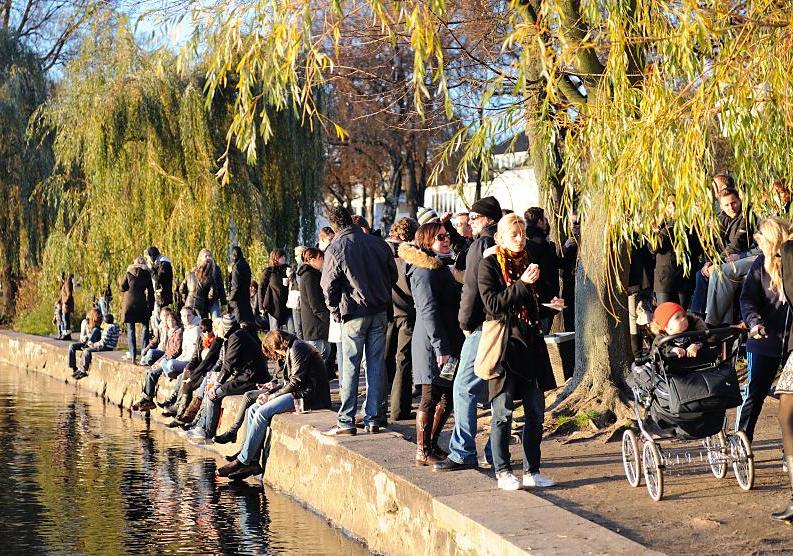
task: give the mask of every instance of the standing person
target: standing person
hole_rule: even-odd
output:
[[[416,319],[411,348],[414,384],[421,385],[421,398],[416,416],[417,445],[416,464],[420,466],[433,465],[442,461],[448,455],[438,447],[439,436],[452,410],[452,383],[440,376],[440,371],[450,358],[459,359],[464,340],[464,336],[457,320],[459,310],[461,289],[443,258],[450,261],[451,247],[450,237],[441,223],[430,223],[420,226],[416,233],[414,244],[402,243],[399,248],[399,254],[408,267],[406,271],[415,305]]]
[[[110,306],[113,298],[112,291],[110,283],[107,283],[97,301],[97,305],[102,314],[103,318],[110,312]]]
[[[208,318],[210,314],[210,305],[211,301],[214,297],[214,283],[215,265],[213,260],[207,256],[208,250],[202,249],[196,261],[196,265],[187,275],[185,279],[180,286],[179,290],[184,300],[184,304],[193,308],[195,312],[203,318]]]
[[[297,338],[303,339],[301,306],[300,285],[301,278],[299,272],[304,265],[303,254],[306,249],[302,244],[294,248],[295,263],[293,267],[287,267],[287,273],[289,280],[289,286],[287,304],[288,308],[291,309],[292,324],[291,329]]]
[[[753,439],[754,429],[765,399],[772,385],[777,372],[787,352],[784,340],[790,330],[791,313],[789,305],[785,301],[782,286],[782,263],[779,255],[782,244],[791,238],[791,224],[778,217],[770,217],[761,222],[755,238],[762,252],[755,261],[746,277],[740,297],[741,316],[750,333],[746,344],[748,371],[748,381],[744,389],[744,402],[738,409],[736,417],[737,429],[745,432],[749,440]]]
[[[519,216],[512,214],[501,219],[495,238],[497,246],[494,254],[483,258],[478,275],[479,289],[485,308],[487,320],[506,320],[508,339],[500,364],[501,376],[487,381],[492,410],[492,423],[491,438],[495,471],[499,488],[506,490],[518,490],[522,484],[512,472],[509,450],[512,416],[516,400],[522,400],[525,416],[521,445],[523,449],[523,487],[549,487],[555,484],[553,480],[540,473],[542,429],[544,414],[544,392],[556,386],[546,345],[542,337],[538,297],[535,288],[540,282],[540,270],[538,265],[531,262],[530,255],[526,247],[525,224]]]
[[[228,298],[229,309],[235,316],[239,322],[254,323],[254,316],[250,301],[251,273],[250,265],[244,257],[242,249],[238,246],[234,246],[231,251],[232,261],[232,267],[230,279],[230,286]]]
[[[140,323],[142,330],[142,338],[141,349],[148,344],[150,335],[149,324],[154,305],[154,292],[151,275],[143,257],[137,257],[133,264],[128,267],[125,274],[119,281],[120,288],[124,295],[122,302],[121,321],[127,325],[128,354],[125,358],[134,364],[137,356],[136,333],[136,324]]]
[[[161,254],[159,250],[156,246],[150,246],[145,250],[144,255],[148,267],[151,273],[154,291],[155,307],[155,317],[159,317],[159,309],[172,306],[173,301],[174,285],[173,281],[174,277],[172,264],[169,258]]]
[[[336,426],[324,434],[333,435],[356,434],[355,417],[357,406],[357,391],[362,358],[365,349],[367,370],[366,375],[367,388],[364,424],[366,431],[372,433],[379,432],[382,423],[377,422],[381,403],[385,395],[385,335],[392,288],[397,278],[396,268],[391,251],[382,239],[365,233],[358,227],[353,225],[352,217],[344,207],[339,206],[329,210],[328,219],[337,235],[326,250],[321,282],[327,305],[333,317],[342,324],[341,405]]]
[[[578,217],[576,213],[571,213],[570,218],[571,235],[567,239],[563,247],[562,264],[562,296],[566,306],[563,310],[564,327],[565,331],[570,332],[575,331],[575,281],[578,263],[578,255],[580,235],[580,225],[578,221]]]
[[[536,288],[540,303],[550,303],[557,299],[560,292],[559,270],[561,266],[555,244],[548,240],[549,223],[542,208],[538,207],[531,207],[525,212],[526,232],[526,245],[530,258],[539,266],[541,279]],[[557,311],[546,307],[540,306],[540,319],[543,334],[548,334]]]
[[[394,255],[398,278],[392,289],[392,298],[393,316],[388,325],[386,340],[386,361],[388,381],[388,390],[390,394],[390,416],[392,421],[409,419],[412,407],[412,395],[413,383],[412,376],[411,345],[416,317],[415,306],[406,274],[406,263],[399,257],[398,250],[403,243],[413,241],[419,224],[411,218],[400,218],[393,225],[386,240]]]
[[[473,232],[477,238],[468,249],[465,262],[465,272],[458,318],[460,326],[466,337],[462,348],[458,370],[453,383],[453,406],[455,410],[455,422],[449,447],[449,454],[447,458],[433,467],[435,471],[450,471],[473,468],[478,465],[487,466],[487,461],[478,462],[475,442],[477,427],[476,403],[486,401],[486,382],[474,374],[474,365],[481,334],[481,327],[485,317],[483,302],[479,293],[478,280],[478,270],[485,250],[493,246],[497,222],[501,219],[502,213],[498,200],[493,196],[480,199],[471,206],[469,217]],[[485,460],[490,459],[490,441],[485,446]]]
[[[300,308],[303,331],[303,339],[318,351],[327,367],[330,363],[331,349],[328,341],[330,317],[330,312],[326,305],[321,285],[322,269],[324,261],[324,254],[317,248],[308,248],[303,251],[304,264],[299,268],[298,272],[301,303]]]
[[[269,392],[260,395],[257,402],[248,409],[247,416],[246,438],[240,451],[231,463],[217,470],[218,477],[231,477],[238,480],[261,473],[263,468],[259,465],[260,456],[273,417],[277,414],[295,410],[295,400],[302,400],[304,409],[309,410],[329,409],[331,405],[329,385],[325,367],[318,352],[307,343],[286,332],[277,330],[268,332],[262,343],[262,350],[267,358],[284,361],[284,384],[272,384]],[[265,445],[264,450],[265,465],[269,450]]]
[[[331,227],[326,226],[320,229],[318,236],[318,248],[324,252],[328,247],[335,237],[335,233]]]
[[[267,316],[271,330],[288,327],[289,310],[286,306],[288,295],[288,278],[286,272],[286,252],[281,249],[275,249],[270,253],[269,260],[270,265],[263,272],[259,285],[259,296],[261,309]]]
[[[75,310],[74,289],[74,278],[73,274],[66,275],[65,273],[62,273],[62,280],[60,292],[61,319],[59,329],[59,339],[71,341],[71,317]]]
[[[785,468],[791,487],[791,495],[787,507],[780,511],[772,514],[772,518],[780,521],[793,522],[793,356],[788,355],[787,361],[775,388],[775,392],[779,397],[778,419],[781,427]],[[780,250],[781,258],[781,264],[780,269],[782,273],[783,289],[788,307],[793,301],[793,250],[793,240],[783,242]],[[793,337],[788,334],[788,342],[785,350],[790,354],[793,349]]]
[[[469,240],[473,240],[473,234],[471,226],[469,222],[469,213],[465,212],[459,212],[454,215],[453,220],[453,224],[458,233],[463,237]]]
[[[227,300],[222,272],[220,268],[214,260],[209,249],[205,248],[200,251],[199,257],[203,257],[212,268],[212,287],[209,294],[208,306],[209,316],[214,319],[219,319],[223,313],[224,308],[227,304]]]

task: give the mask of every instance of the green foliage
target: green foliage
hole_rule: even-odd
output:
[[[200,248],[209,247],[222,268],[226,264],[231,244],[239,244],[247,252],[252,250],[254,272],[271,246],[295,245],[300,237],[313,240],[314,212],[321,185],[322,160],[319,135],[306,128],[289,108],[280,111],[266,107],[272,121],[272,142],[256,144],[261,154],[253,165],[236,148],[226,151],[225,132],[230,122],[234,91],[221,89],[208,106],[203,101],[201,71],[184,78],[176,73],[176,61],[169,53],[148,54],[139,47],[123,21],[112,27],[103,26],[69,66],[55,95],[39,111],[33,126],[34,133],[52,135],[57,171],[49,183],[48,193],[61,200],[56,222],[44,252],[41,284],[50,284],[61,271],[73,272],[86,292],[99,292],[106,283],[114,283],[136,256],[153,244],[173,261],[177,280],[193,267]],[[225,151],[231,183],[225,187],[216,180],[217,161]]]

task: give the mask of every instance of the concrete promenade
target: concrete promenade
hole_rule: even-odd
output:
[[[552,554],[654,554],[642,546],[525,491],[499,492],[493,477],[475,470],[441,474],[414,465],[415,445],[394,433],[328,439],[319,432],[335,424],[335,414],[327,410],[298,415],[286,414],[275,417],[270,457],[264,477],[266,483],[293,497],[326,518],[332,524],[364,542],[370,550],[377,553],[415,555],[478,554],[485,555]],[[0,362],[45,374],[55,379],[73,383],[67,364],[68,343],[9,331],[0,331]],[[95,354],[89,376],[78,383],[78,388],[102,397],[108,402],[129,409],[141,390],[146,370],[121,361],[122,351]],[[237,413],[241,395],[223,400],[224,420]],[[203,448],[218,457],[237,451],[238,445],[210,445]],[[161,378],[160,398],[169,394],[170,382]],[[158,411],[152,411],[152,421],[163,421]],[[244,438],[244,429],[238,437],[239,444]]]

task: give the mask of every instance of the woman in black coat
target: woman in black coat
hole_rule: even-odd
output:
[[[416,465],[433,465],[440,462],[448,455],[438,447],[438,438],[452,410],[452,382],[439,376],[441,370],[450,359],[459,360],[464,337],[458,322],[461,289],[444,260],[452,264],[450,236],[441,223],[429,223],[423,225],[417,230],[413,244],[403,242],[398,249],[399,256],[407,265],[406,271],[416,310],[416,318],[411,347],[414,384],[421,385],[421,398],[416,416],[417,440]]]
[[[518,490],[522,485],[512,472],[509,451],[512,415],[515,400],[522,400],[526,419],[522,439],[524,458],[523,487],[540,487],[553,486],[553,480],[539,473],[541,456],[540,444],[542,439],[544,411],[544,392],[556,386],[546,346],[541,333],[539,306],[535,285],[540,279],[539,267],[532,263],[526,249],[525,226],[519,215],[511,214],[500,219],[495,237],[496,246],[487,251],[479,267],[478,278],[479,291],[484,304],[487,321],[506,319],[508,339],[500,364],[501,375],[488,381],[492,412],[491,439],[494,463],[499,488],[506,490]]]
[[[260,281],[259,288],[260,308],[268,317],[271,331],[287,326],[289,319],[289,310],[286,306],[288,295],[288,278],[286,272],[286,253],[280,249],[274,249],[270,254],[270,266],[266,268]]]
[[[330,361],[330,345],[328,341],[329,334],[330,312],[326,305],[323,292],[320,283],[324,258],[323,252],[315,248],[307,248],[302,255],[305,264],[301,265],[298,271],[300,298],[300,307],[303,339],[314,347],[322,356],[326,367]]]
[[[232,247],[232,267],[230,279],[229,300],[228,298],[230,312],[234,313],[239,322],[251,323],[254,321],[253,312],[250,301],[251,269],[249,264],[243,255],[242,249],[238,246]]]
[[[123,293],[121,316],[121,322],[126,323],[128,342],[128,359],[134,363],[137,354],[135,324],[140,322],[142,329],[142,347],[148,344],[150,335],[149,324],[154,305],[154,290],[150,272],[143,257],[138,257],[133,264],[128,267],[125,274],[119,281],[120,288]]]
[[[325,366],[319,353],[309,344],[286,332],[277,330],[268,332],[262,343],[262,349],[266,357],[275,360],[285,360],[284,383],[280,384],[275,381],[267,385],[270,392],[261,394],[257,402],[250,407],[247,415],[246,438],[235,460],[217,471],[218,476],[238,480],[263,472],[259,463],[260,455],[272,418],[276,415],[294,410],[297,401],[302,404],[304,410],[330,409],[331,405],[330,391]],[[265,449],[265,460],[269,450]]]

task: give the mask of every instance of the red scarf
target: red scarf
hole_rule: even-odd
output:
[[[508,287],[519,280],[530,264],[529,256],[526,250],[516,253],[502,247],[498,246],[496,250],[496,256],[504,281]],[[539,312],[534,284],[527,284],[532,294],[531,299],[530,306],[524,305],[520,306],[517,313],[518,319],[522,323],[530,330],[536,323],[532,320],[532,316],[537,316]]]
[[[211,345],[213,341],[215,336],[213,332],[209,332],[203,340],[203,348],[208,349]]]

